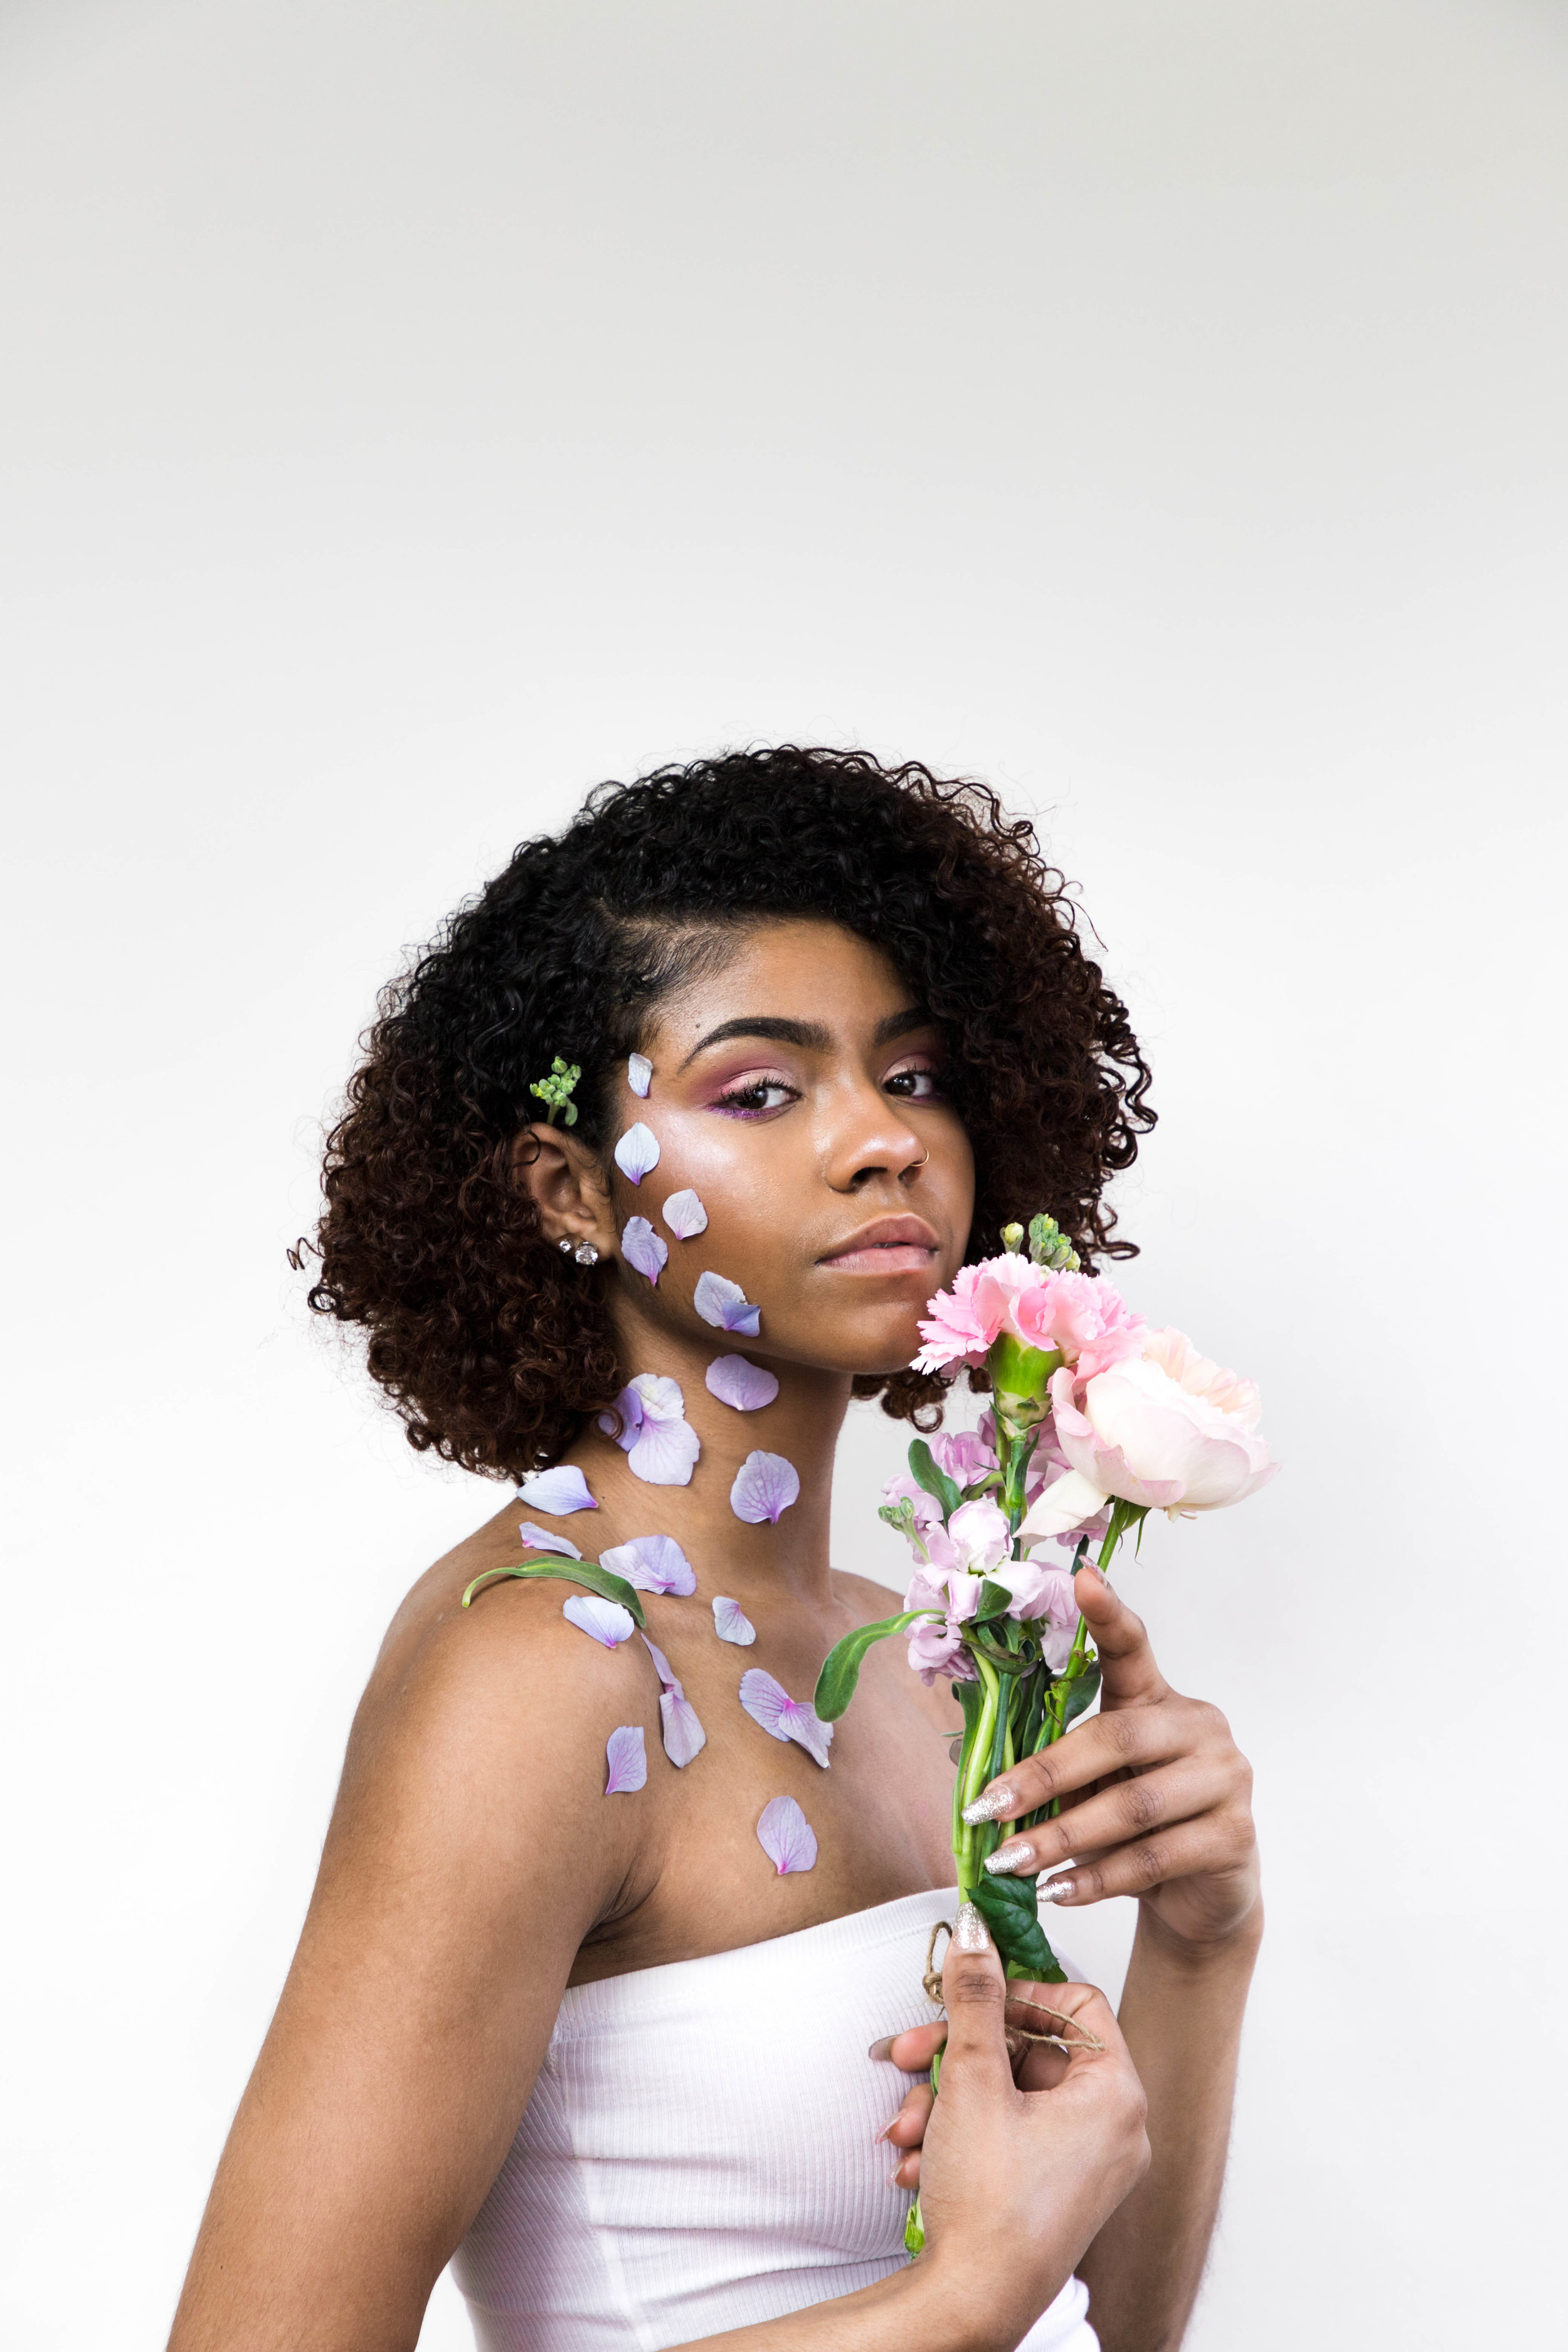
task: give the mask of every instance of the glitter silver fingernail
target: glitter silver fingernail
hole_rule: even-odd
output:
[[[1058,1903],[1070,1897],[1075,1893],[1075,1882],[1071,1876],[1045,1882],[1039,1885],[1037,1891],[1038,1900],[1049,1903]]]
[[[1016,1810],[1014,1793],[1003,1785],[983,1795],[963,1810],[961,1818],[965,1825],[977,1826],[996,1819],[1004,1813]]]
[[[984,1862],[984,1866],[987,1873],[995,1875],[1010,1875],[1027,1872],[1036,1864],[1032,1845],[1027,1839],[1013,1839],[996,1849]]]
[[[984,1917],[975,1905],[966,1902],[960,1906],[952,1936],[953,1942],[960,1950],[969,1952],[989,1950],[991,1940]]]

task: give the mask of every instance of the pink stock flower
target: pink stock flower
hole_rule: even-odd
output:
[[[989,1440],[979,1432],[938,1433],[931,1441],[931,1450],[937,1466],[962,1489],[999,1467],[992,1436]]]
[[[1053,1674],[1061,1674],[1068,1660],[1079,1618],[1071,1571],[1063,1566],[1040,1570],[1041,1585],[1029,1615],[1047,1621],[1042,1643],[1046,1662]]]
[[[908,1629],[909,1662],[929,1689],[939,1676],[963,1681],[977,1679],[977,1672],[963,1643],[962,1629],[954,1621],[928,1619]]]
[[[981,1497],[957,1507],[944,1529],[938,1525],[924,1533],[924,1542],[932,1568],[949,1571],[959,1570],[971,1577],[984,1578],[1006,1557],[1013,1539],[1006,1515],[990,1497]]]
[[[1092,1372],[1134,1350],[1143,1325],[1110,1284],[1077,1272],[1055,1272],[1012,1253],[960,1269],[952,1290],[936,1294],[921,1326],[924,1344],[914,1360],[915,1368],[927,1372],[983,1365],[990,1349],[1003,1334],[1042,1352],[1058,1351],[1070,1365],[1087,1360]]]
[[[1078,1528],[1111,1496],[1180,1517],[1225,1507],[1252,1495],[1277,1473],[1267,1441],[1256,1433],[1260,1407],[1256,1386],[1199,1356],[1184,1335],[1172,1328],[1145,1332],[1139,1355],[1089,1376],[1064,1365],[1050,1381],[1056,1441],[1070,1467],[1068,1475],[1051,1483],[1026,1515],[1021,1532],[1027,1541]]]
[[[906,1591],[903,1603],[904,1611],[927,1609],[942,1612],[950,1623],[962,1624],[973,1620],[978,1608],[983,1578],[955,1570],[943,1570],[927,1567],[917,1570]]]

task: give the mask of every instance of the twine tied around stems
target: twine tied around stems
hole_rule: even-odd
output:
[[[1107,2046],[1097,2037],[1084,2032],[1076,2020],[1043,2003],[1007,1990],[1008,2006],[1022,2006],[1056,2020],[1059,2026],[1066,2027],[1073,2037],[1070,2042],[1063,2032],[1037,2032],[1013,2023],[1005,2028],[1011,2054],[1016,2057],[1015,2039],[1020,2042],[1051,2043],[1068,2054],[1074,2048],[1102,2052]],[[938,2010],[944,2007],[941,1974],[934,1964],[937,1936],[944,1932],[952,1938],[952,1923],[940,1920],[931,1928],[921,1981],[926,1997]]]

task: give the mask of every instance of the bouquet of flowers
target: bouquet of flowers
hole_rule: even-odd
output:
[[[960,1900],[979,1906],[1011,1978],[1066,1981],[1038,1921],[1036,1880],[984,1869],[1003,1833],[994,1822],[965,1820],[984,1787],[1016,1762],[1058,1741],[1097,1696],[1100,1670],[1073,1596],[1073,1580],[1092,1546],[1100,1570],[1153,1508],[1179,1518],[1242,1500],[1274,1475],[1255,1386],[1200,1356],[1179,1331],[1150,1328],[1108,1281],[1089,1276],[1051,1217],[1004,1228],[1004,1255],[962,1268],[952,1289],[931,1299],[916,1367],[931,1372],[984,1368],[993,1400],[977,1431],[910,1444],[908,1474],[888,1482],[879,1516],[908,1539],[916,1564],[901,1612],[846,1636],[826,1659],[815,1693],[816,1714],[831,1723],[847,1707],[868,1647],[896,1631],[908,1634],[910,1664],[928,1685],[948,1676],[963,1714],[951,1832]],[[917,2204],[909,2220],[910,2251],[923,2243]],[[1009,1825],[1009,1837],[1045,1817],[1034,1813]]]

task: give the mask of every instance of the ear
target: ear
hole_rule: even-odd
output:
[[[538,1211],[542,1235],[550,1244],[593,1244],[603,1260],[616,1254],[618,1238],[609,1192],[596,1154],[569,1132],[542,1122],[521,1129],[513,1139],[511,1163],[513,1180],[529,1192]]]

